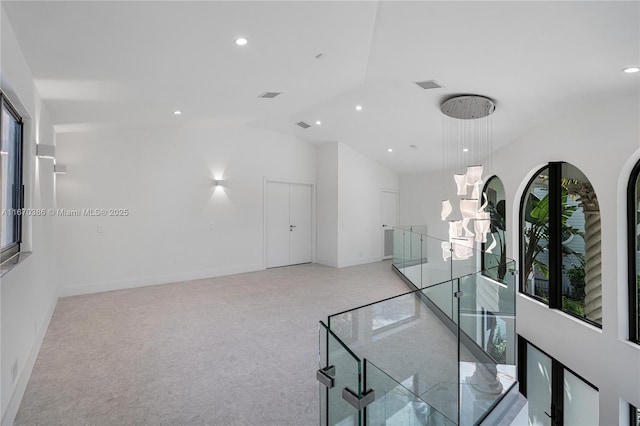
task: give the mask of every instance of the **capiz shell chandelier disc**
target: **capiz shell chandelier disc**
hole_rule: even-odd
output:
[[[441,104],[441,112],[446,115],[453,118],[465,120],[483,118],[489,116],[495,111],[495,105],[494,101],[486,97],[478,95],[464,95],[452,97]]]

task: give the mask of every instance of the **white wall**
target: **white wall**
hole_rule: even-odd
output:
[[[502,179],[506,189],[509,241],[508,256],[517,259],[518,235],[518,212],[521,195],[529,179],[538,168],[551,161],[567,161],[578,167],[587,176],[594,187],[600,204],[602,232],[602,273],[603,326],[602,331],[561,312],[549,309],[544,305],[522,295],[517,297],[517,331],[600,389],[600,424],[619,424],[620,399],[640,406],[640,347],[627,342],[628,319],[626,263],[626,187],[631,168],[640,157],[639,103],[636,95],[606,104],[578,109],[569,115],[536,128],[493,155],[494,172]],[[416,180],[424,181],[425,175],[408,175],[401,178],[401,217],[413,218],[405,209],[413,205],[435,207],[422,207],[431,233],[445,225],[438,219],[442,194],[436,184],[419,185]],[[422,201],[405,201],[411,197],[422,198]],[[452,192],[455,186],[452,180],[449,184]],[[433,174],[433,182],[439,179]]]
[[[423,225],[429,223],[433,223],[428,228],[428,234],[433,237],[444,239],[448,238],[448,228],[439,221],[434,223],[433,218],[439,218],[441,209],[441,200],[444,194],[443,187],[448,182],[442,183],[442,172],[427,172],[423,173],[402,174],[399,178],[401,188],[399,202],[399,225]],[[451,185],[455,185],[452,181]],[[456,200],[452,200],[452,204]]]
[[[342,267],[377,261],[382,258],[382,189],[398,190],[399,185],[399,178],[397,173],[393,172],[350,148],[342,143],[338,143],[338,266]]]
[[[127,217],[59,217],[56,223],[58,276],[60,296],[209,277],[264,269],[263,181],[265,177],[295,181],[314,182],[316,178],[316,148],[294,137],[245,127],[183,127],[58,134],[58,159],[68,166],[68,174],[58,179],[58,207],[66,209],[129,209]],[[213,190],[213,177],[226,179],[226,187]],[[103,233],[98,233],[98,226],[103,226]]]
[[[331,142],[318,147],[318,262],[335,267],[345,267],[382,260],[382,189],[399,190],[399,175],[340,142]]]
[[[317,151],[317,262],[323,264],[335,267],[338,267],[338,175],[339,171],[338,162],[338,142],[333,142],[318,146]]]
[[[16,414],[40,346],[57,300],[55,276],[53,216],[23,219],[23,250],[31,250],[33,254],[0,279],[0,392],[2,425],[11,424]],[[53,160],[35,158],[35,143],[56,144],[51,122],[34,85],[34,81],[5,14],[1,11],[1,61],[2,89],[24,118],[24,160],[25,208],[55,208],[55,178],[53,172]],[[16,381],[12,380],[11,369],[15,362],[19,368]]]

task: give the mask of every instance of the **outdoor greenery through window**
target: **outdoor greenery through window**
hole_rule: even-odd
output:
[[[0,149],[1,165],[1,177],[2,187],[1,191],[2,203],[2,210],[0,230],[1,261],[5,260],[18,252],[21,236],[21,216],[15,213],[22,208],[22,125],[21,118],[0,92],[1,116],[0,123],[1,145]]]
[[[486,194],[488,203],[486,211],[490,213],[490,221],[491,219],[490,231],[487,237],[487,243],[483,243],[483,273],[492,278],[502,280],[505,276],[507,271],[506,250],[506,228],[505,191],[501,180],[498,177],[494,176],[488,180],[483,192]],[[494,240],[496,244],[492,249],[492,253],[486,253],[487,248],[493,245]]]
[[[628,229],[629,257],[628,261],[629,265],[629,339],[640,344],[640,161],[635,167],[631,175],[628,190]]]
[[[588,179],[580,170],[568,163],[551,163],[536,174],[529,184],[522,201],[522,258],[523,270],[521,291],[549,305],[597,325],[602,325],[601,278],[601,243],[599,206],[595,192]]]
[[[549,181],[548,168],[543,168],[530,183],[525,194],[523,217],[524,256],[523,269],[524,287],[522,291],[527,294],[534,296],[548,304],[549,286],[549,260],[548,251],[549,229]]]

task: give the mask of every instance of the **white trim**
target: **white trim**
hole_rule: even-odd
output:
[[[316,183],[308,181],[300,181],[287,179],[273,178],[265,176],[263,180],[263,250],[262,269],[267,269],[267,207],[267,185],[269,182],[276,183],[281,183],[302,185],[311,186],[311,262],[316,264],[316,237],[317,233],[316,208]]]
[[[0,424],[3,426],[9,426],[13,425],[29,381],[44,338],[57,304],[58,298],[56,297],[50,304],[43,317],[29,353],[19,374],[7,407],[2,417]]]
[[[151,276],[127,280],[100,282],[92,283],[76,286],[58,287],[58,297],[64,297],[127,289],[180,282],[224,276],[257,271],[264,269],[261,264],[249,264],[216,269],[165,275],[163,276]]]
[[[337,261],[333,260],[329,260],[317,258],[316,263],[323,265],[332,267],[337,268],[339,267]]]
[[[378,262],[384,260],[379,256],[374,256],[372,257],[361,257],[349,259],[345,261],[341,261],[337,264],[339,268],[354,266],[371,263]]]

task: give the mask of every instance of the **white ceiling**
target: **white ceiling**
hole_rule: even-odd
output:
[[[493,119],[493,144],[497,149],[538,124],[579,106],[625,95],[640,95],[640,74],[622,74],[622,67],[640,64],[640,1],[521,2],[449,1],[380,2],[294,1],[289,2],[139,1],[135,2],[53,1],[2,1],[3,5],[59,133],[113,126],[246,125],[295,135],[314,143],[338,140],[399,172],[416,172],[441,165],[442,116],[438,108],[443,99],[455,94],[474,93],[491,97],[498,104]],[[445,87],[424,91],[412,82],[435,79]],[[284,93],[271,101],[256,97],[266,90]],[[249,45],[240,48],[233,43],[238,36],[248,37]],[[305,131],[293,124],[302,119],[313,126]],[[176,108],[185,112],[178,118],[171,114]]]

